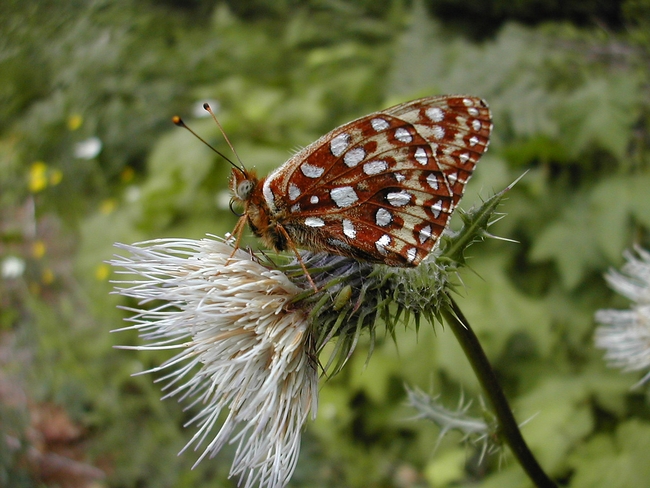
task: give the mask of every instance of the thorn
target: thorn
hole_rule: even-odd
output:
[[[504,193],[506,191],[508,191],[514,187],[530,170],[531,169],[528,169],[514,181],[504,189]]]

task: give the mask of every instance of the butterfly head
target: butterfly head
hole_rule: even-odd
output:
[[[230,207],[233,212],[240,217],[232,235],[237,236],[238,241],[245,226],[247,223],[254,235],[263,239],[267,245],[279,251],[284,250],[286,246],[283,239],[279,240],[277,233],[273,231],[275,227],[271,220],[271,213],[261,191],[264,180],[259,180],[255,172],[236,167],[231,171],[230,186],[232,196],[230,202]],[[232,207],[236,206],[243,207],[243,212],[239,213]]]
[[[250,171],[237,168],[233,168],[230,179],[230,188],[234,202],[239,203],[244,203],[249,201],[253,192],[258,185],[259,181],[255,173]]]

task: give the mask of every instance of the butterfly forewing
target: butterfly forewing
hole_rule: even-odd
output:
[[[427,256],[444,230],[454,209],[461,197],[478,160],[487,148],[492,127],[490,111],[483,100],[466,96],[445,96],[415,100],[361,118],[337,128],[301,151],[268,177],[264,184],[263,193],[271,212],[297,246],[318,251],[322,250],[397,266],[414,266]]]

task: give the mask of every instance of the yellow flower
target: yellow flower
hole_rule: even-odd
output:
[[[115,199],[107,199],[103,201],[102,202],[100,206],[100,212],[105,215],[111,214],[115,209],[117,205]]]
[[[63,176],[63,174],[60,170],[56,169],[54,169],[50,171],[49,178],[49,183],[51,186],[55,186],[59,184],[62,180]]]
[[[32,193],[36,193],[41,191],[46,188],[48,183],[47,178],[47,165],[42,161],[36,161],[31,165],[29,173],[29,178],[28,185],[29,189]]]
[[[40,240],[36,241],[32,244],[32,254],[35,259],[40,259],[45,255],[46,251],[46,246],[44,242]]]
[[[130,166],[126,166],[122,171],[120,175],[120,178],[123,183],[127,183],[133,180],[135,173],[134,169]]]
[[[83,121],[83,117],[79,114],[74,114],[69,117],[67,122],[68,128],[71,132],[76,130],[82,125]]]
[[[104,281],[109,278],[110,273],[110,269],[108,265],[102,263],[95,268],[95,278],[99,281]]]
[[[48,285],[53,283],[55,278],[54,272],[49,268],[45,268],[42,273],[41,280],[43,284]]]

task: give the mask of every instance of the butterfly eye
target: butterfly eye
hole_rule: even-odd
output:
[[[247,200],[254,186],[252,181],[248,180],[242,180],[238,185],[236,189],[236,195],[239,199],[243,200]]]

